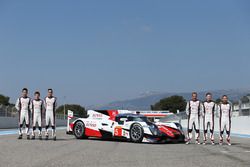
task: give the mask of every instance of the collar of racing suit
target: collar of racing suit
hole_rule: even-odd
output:
[[[200,100],[197,99],[196,100],[192,100],[190,101],[196,102]]]

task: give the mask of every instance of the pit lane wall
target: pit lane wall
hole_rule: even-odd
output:
[[[18,118],[16,117],[0,117],[0,129],[16,128],[18,127]],[[67,124],[67,120],[65,120],[57,119],[56,121],[56,125],[59,126],[66,126]]]
[[[232,117],[232,122],[231,133],[237,136],[237,135],[242,136],[249,136],[250,138],[250,116],[241,116],[237,117]],[[215,118],[215,132],[219,132],[219,118]],[[187,119],[183,120],[181,120],[181,125],[182,123],[183,128],[187,128]],[[203,132],[203,119],[201,119],[200,122],[200,128]]]

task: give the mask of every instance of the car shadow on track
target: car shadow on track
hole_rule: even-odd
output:
[[[181,143],[176,142],[172,142],[156,143],[150,143],[144,142],[140,143],[136,143],[126,140],[109,139],[105,139],[93,138],[89,138],[87,139],[78,139],[78,141],[89,141],[100,142],[104,142],[119,143],[123,143],[136,144],[149,145],[147,144],[152,145],[163,145],[170,144],[172,145],[185,144],[182,142],[183,143],[179,142]]]

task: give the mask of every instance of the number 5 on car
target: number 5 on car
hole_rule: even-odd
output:
[[[120,126],[116,126],[114,130],[114,136],[121,137],[122,135],[122,127]]]

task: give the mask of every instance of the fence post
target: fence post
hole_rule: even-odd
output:
[[[6,114],[8,114],[8,110],[9,106],[6,106],[5,113],[5,117],[9,116]]]

